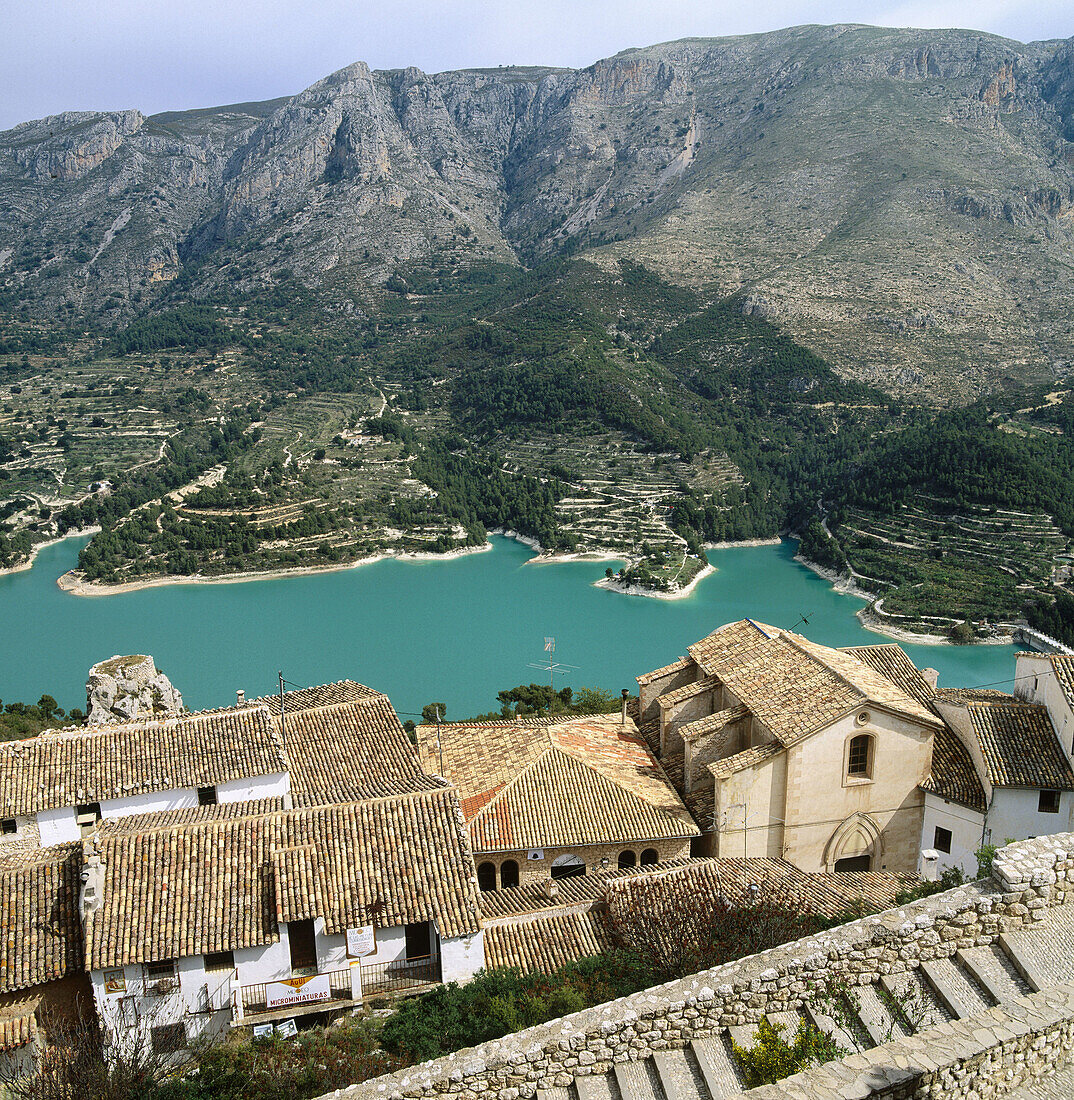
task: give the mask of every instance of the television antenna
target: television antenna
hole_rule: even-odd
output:
[[[550,688],[554,693],[554,677],[557,672],[569,670],[576,670],[578,666],[555,661],[552,656],[555,652],[556,642],[555,637],[544,637],[544,652],[550,656],[542,663],[529,663],[528,667],[550,673]]]

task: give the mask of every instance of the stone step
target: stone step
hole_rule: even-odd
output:
[[[538,1089],[536,1094],[537,1100],[571,1100],[571,1093],[569,1089],[565,1087],[557,1087],[548,1089]]]
[[[938,998],[957,1019],[964,1019],[980,1014],[992,1006],[989,999],[950,958],[937,958],[922,963],[920,968],[925,979]]]
[[[970,949],[959,950],[956,954],[957,961],[997,1004],[1032,991],[1028,984],[1002,949],[994,944]]]
[[[903,1008],[915,1033],[952,1020],[953,1016],[949,1009],[937,998],[934,992],[918,970],[909,973],[896,975],[885,975],[881,977],[880,984]]]
[[[1055,983],[1058,979],[1054,977],[1055,968],[1053,960],[1049,958],[1048,948],[1054,948],[1054,944],[1050,943],[1045,947],[1039,943],[1027,929],[1009,933],[1001,933],[999,939],[1000,947],[1032,992],[1037,992]]]
[[[808,1020],[833,1039],[846,1054],[852,1054],[869,1045],[867,1038],[855,1033],[853,1025],[849,1028],[830,1014],[830,1008],[820,1000],[815,1003],[809,1001],[805,1006],[805,1013]]]
[[[854,987],[854,996],[857,1003],[857,1013],[872,1043],[878,1046],[899,1038],[907,1037],[912,1033],[909,1026],[905,1023],[898,1008],[894,1010],[877,985],[870,984]]]
[[[704,1081],[696,1066],[696,1061],[688,1048],[655,1052],[651,1060],[662,1091],[666,1100],[705,1100]]]
[[[726,1032],[718,1036],[695,1039],[690,1046],[696,1059],[703,1079],[712,1100],[718,1100],[742,1091],[744,1084],[736,1062],[731,1052]]]
[[[586,1075],[575,1078],[574,1087],[578,1100],[627,1100],[626,1096],[621,1096],[613,1075]]]
[[[661,1089],[656,1079],[656,1073],[650,1057],[639,1061],[630,1061],[615,1063],[613,1069],[613,1076],[623,1100],[664,1100]]]

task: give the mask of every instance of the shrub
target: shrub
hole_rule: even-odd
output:
[[[811,1023],[801,1019],[792,1043],[788,1044],[782,1037],[783,1025],[773,1025],[763,1016],[759,1023],[753,1046],[746,1048],[733,1042],[733,1052],[742,1070],[747,1089],[774,1083],[814,1064],[821,1064],[847,1054],[833,1039]]]

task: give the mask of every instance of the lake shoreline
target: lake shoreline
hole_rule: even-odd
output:
[[[24,572],[32,568],[39,553],[51,547],[59,544],[69,538],[91,536],[100,532],[101,528],[97,526],[74,531],[70,531],[66,534],[35,544],[31,549],[30,554],[26,561],[10,567],[0,568],[0,577]]]

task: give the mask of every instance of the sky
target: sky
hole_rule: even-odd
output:
[[[273,98],[294,93],[343,66],[362,59],[375,68],[417,67],[428,72],[511,63],[582,67],[624,49],[685,37],[753,33],[807,23],[855,22],[884,26],[953,27],[979,29],[1025,41],[1074,36],[1074,7],[1069,0],[878,0],[750,0],[459,0],[0,0],[0,128],[65,110],[139,109],[146,113]]]

